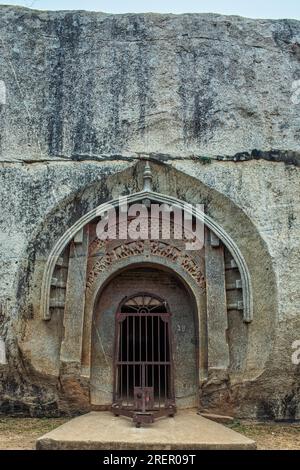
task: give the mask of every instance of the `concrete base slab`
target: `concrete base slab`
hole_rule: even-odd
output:
[[[94,412],[75,418],[53,431],[38,439],[36,446],[37,450],[248,450],[256,449],[255,442],[222,425],[197,415],[197,410],[183,410],[178,412],[174,418],[163,418],[150,425],[138,429],[134,427],[132,420],[122,417],[115,417],[109,412]]]

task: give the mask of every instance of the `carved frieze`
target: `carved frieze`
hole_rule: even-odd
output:
[[[151,254],[164,257],[173,261],[177,261],[181,253],[181,250],[176,247],[166,243],[158,241],[151,241],[150,244],[150,252]]]
[[[98,238],[96,238],[90,243],[89,248],[89,254],[91,255],[97,252],[102,249],[105,245],[105,242],[102,240]]]
[[[87,288],[91,288],[93,284],[99,273],[103,272],[110,267],[113,263],[115,261],[126,258],[136,255],[144,253],[144,243],[141,241],[135,241],[129,243],[123,244],[106,253],[105,255],[98,259],[89,273],[87,279]]]
[[[196,263],[189,255],[185,255],[181,263],[182,267],[192,276],[201,287],[205,287],[205,278],[201,270],[201,269]]]
[[[201,269],[194,259],[183,250],[176,246],[165,242],[153,240],[147,241],[140,240],[127,243],[124,243],[106,252],[103,256],[99,257],[88,273],[87,280],[87,287],[89,290],[93,286],[94,282],[100,273],[104,272],[112,266],[114,262],[131,257],[145,254],[149,255],[158,256],[176,263],[192,276],[196,282],[201,288],[205,288],[205,278]],[[94,241],[92,246],[94,250],[96,246],[96,241]]]

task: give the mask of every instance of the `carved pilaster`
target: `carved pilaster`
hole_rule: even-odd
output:
[[[81,363],[83,326],[85,301],[86,278],[88,251],[88,235],[89,227],[87,226],[75,236],[73,241],[70,245],[70,251],[68,273],[65,301],[64,316],[64,328],[65,334],[61,349],[61,362],[74,362]]]
[[[208,346],[208,368],[223,370],[228,368],[229,364],[229,350],[226,335],[226,330],[228,329],[225,272],[224,247],[222,243],[217,243],[215,236],[211,238],[211,232],[207,231],[206,238],[205,254],[206,276],[207,314]]]

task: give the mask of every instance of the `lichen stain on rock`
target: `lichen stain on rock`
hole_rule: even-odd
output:
[[[201,62],[196,52],[182,50],[178,52],[179,60],[179,74],[181,83],[178,92],[181,99],[182,109],[181,111],[183,124],[183,138],[186,146],[194,140],[198,142],[209,140],[213,133],[216,124],[216,120],[212,119],[214,104],[213,95],[214,97],[213,86],[213,71],[211,67],[206,68],[205,65],[203,70]]]
[[[67,89],[72,85],[64,80],[68,69],[75,57],[75,52],[79,47],[81,32],[78,15],[70,13],[65,16],[63,21],[56,19],[48,23],[45,31],[47,35],[52,36],[56,34],[59,42],[58,46],[51,55],[51,50],[50,48],[49,65],[50,68],[49,73],[50,80],[49,87],[49,96],[48,94],[50,113],[48,123],[48,131],[49,151],[50,155],[61,155],[63,152],[63,135],[65,114],[67,110],[66,96],[71,90]],[[76,71],[80,71],[80,67],[73,65],[72,70],[74,74],[73,78],[76,83]],[[78,115],[80,120],[81,113],[79,109]],[[76,100],[76,95],[72,97]]]

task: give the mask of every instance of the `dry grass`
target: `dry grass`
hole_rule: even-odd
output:
[[[54,429],[69,420],[65,418],[50,419],[20,418],[0,417],[0,450],[29,450],[35,448],[35,442],[37,438]],[[300,450],[300,424],[259,423],[245,422],[236,422],[228,427],[256,441],[258,445],[258,449],[290,450],[295,449]]]
[[[45,419],[31,418],[20,418],[0,417],[0,450],[30,450],[35,448],[35,442],[37,438],[49,432],[67,421],[67,419],[57,418],[50,419],[44,418]]]
[[[300,450],[300,424],[271,423],[236,422],[228,427],[256,441],[259,450]]]

